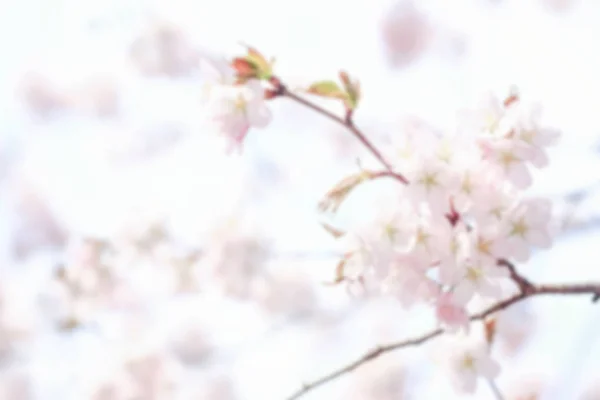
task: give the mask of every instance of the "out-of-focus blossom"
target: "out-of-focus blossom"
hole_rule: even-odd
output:
[[[214,349],[211,343],[205,327],[201,326],[198,322],[192,320],[188,323],[183,325],[178,331],[176,335],[171,342],[171,347],[174,353],[183,363],[192,365],[201,363],[207,360]]]
[[[190,38],[186,36],[182,30],[173,25],[164,23],[157,23],[145,31],[132,45],[130,51],[130,55],[134,64],[142,74],[149,76],[166,75],[173,77],[185,76],[190,74],[196,70],[198,66],[199,54],[198,50],[194,47]]]
[[[534,332],[536,324],[536,318],[527,307],[522,305],[510,308],[497,316],[495,328],[497,340],[504,350],[510,355],[514,355],[523,348],[527,341]]]
[[[207,399],[216,400],[235,400],[240,399],[236,392],[234,383],[232,378],[227,376],[224,374],[211,374],[211,376],[201,380],[198,388],[192,390],[191,398],[195,400]]]
[[[44,118],[51,116],[58,112],[66,110],[69,106],[69,101],[67,93],[52,83],[50,79],[38,73],[33,72],[29,72],[22,77],[18,92],[19,97],[23,100],[28,109],[32,111],[34,115]]]
[[[243,230],[235,224],[231,226],[225,224],[220,230],[215,233],[207,244],[207,251],[201,261],[202,268],[208,273],[205,279],[210,284],[212,288],[230,296],[247,299],[253,296],[266,275],[265,266],[270,251],[269,246],[260,236],[259,232],[251,233]]]
[[[13,371],[9,370],[0,374],[0,399],[13,400],[32,400],[35,398],[31,383],[31,379],[25,371]]]
[[[180,382],[182,371],[181,366],[169,354],[158,348],[150,347],[143,343],[138,343],[131,337],[131,341],[111,346],[106,355],[111,361],[104,366],[102,371],[98,370],[94,371],[97,379],[86,382],[86,396],[94,400],[121,400],[138,399],[159,400],[177,398],[180,392]],[[120,345],[127,346],[119,350]]]
[[[407,374],[406,367],[396,359],[392,362],[380,362],[365,366],[364,369],[357,371],[356,378],[352,382],[344,398],[350,400],[401,400],[406,398],[407,384]]]
[[[404,67],[415,61],[425,50],[430,43],[433,33],[432,27],[426,16],[417,9],[416,2],[406,0],[398,2],[388,11],[382,22],[382,36],[386,54],[389,63],[394,67]]]
[[[241,151],[244,139],[251,128],[264,128],[271,122],[271,113],[265,102],[264,89],[258,80],[251,80],[244,85],[219,85],[211,89],[210,99],[206,111],[210,119],[210,125],[228,141],[227,149],[229,153],[234,150]]]
[[[468,393],[473,393],[477,386],[477,382],[479,378],[494,380],[498,375],[500,371],[499,365],[489,356],[487,348],[483,345],[468,343],[456,343],[452,350],[453,353],[449,359],[450,367],[450,372],[453,379],[453,383],[460,391]]]
[[[297,274],[275,273],[263,280],[263,284],[259,286],[257,296],[258,301],[268,312],[276,314],[284,314],[292,316],[304,316],[311,315],[315,310],[317,304],[317,300],[313,289],[310,282],[303,275]]]
[[[120,95],[119,88],[115,80],[107,77],[91,77],[85,82],[73,89],[69,96],[71,106],[75,109],[79,109],[84,112],[97,117],[103,118],[115,116],[119,111],[119,99]]]
[[[544,7],[554,12],[565,13],[570,11],[578,5],[579,1],[577,0],[541,0]]]
[[[35,299],[31,297],[31,293],[28,287],[23,282],[2,273],[0,276],[0,360],[5,357],[12,355],[17,345],[34,335],[37,327],[36,322],[38,317],[35,305]]]
[[[67,239],[65,229],[56,218],[49,205],[41,195],[29,184],[20,177],[15,175],[14,180],[13,202],[16,221],[16,225],[14,229],[12,247],[13,255],[18,259],[24,259],[41,249],[55,249],[64,245]]]
[[[541,400],[545,391],[550,385],[549,377],[539,374],[528,374],[524,376],[520,376],[510,385],[504,390],[504,394],[507,400]],[[596,396],[589,399],[590,400],[595,400]],[[583,398],[577,398],[580,400],[588,400]]]

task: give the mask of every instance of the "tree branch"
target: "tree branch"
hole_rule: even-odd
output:
[[[341,376],[351,372],[361,366],[384,354],[404,348],[419,345],[437,337],[444,333],[443,329],[439,328],[414,338],[377,347],[356,360],[339,369],[332,372],[312,382],[303,384],[301,388],[291,395],[287,400],[294,400],[299,398],[311,391]],[[484,310],[470,317],[471,321],[483,320],[487,317],[530,297],[545,295],[589,295],[593,296],[592,300],[595,301],[600,297],[600,283],[590,284],[552,285],[533,285],[532,283],[530,288],[495,304]]]
[[[278,96],[284,96],[306,107],[331,120],[343,126],[351,132],[369,151],[385,168],[389,172],[389,176],[393,177],[404,184],[409,184],[408,180],[404,176],[393,171],[392,166],[379,151],[354,124],[350,115],[345,119],[338,116],[302,97],[290,91],[279,79],[275,78],[270,81],[275,86],[275,90],[274,94]]]

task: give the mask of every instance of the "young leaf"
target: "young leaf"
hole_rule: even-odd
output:
[[[248,47],[248,51],[247,60],[256,66],[257,76],[262,79],[269,79],[272,74],[272,63],[269,63],[263,55],[255,49],[251,47]]]
[[[314,83],[308,88],[307,92],[312,94],[321,96],[325,97],[334,98],[345,99],[347,96],[337,83],[333,81],[321,81]]]
[[[345,100],[345,104],[348,109],[353,110],[356,108],[360,99],[360,85],[358,81],[352,81],[347,72],[342,70],[339,73],[340,80],[342,81],[347,97]]]
[[[320,201],[318,206],[320,211],[324,212],[329,211],[335,213],[342,203],[353,190],[362,183],[367,180],[372,179],[373,175],[370,171],[365,170],[349,176],[345,178],[328,191],[322,200]]]
[[[345,235],[345,232],[333,227],[330,225],[325,223],[321,223],[321,224],[326,231],[332,235],[336,239]]]
[[[346,255],[345,257],[340,260],[336,266],[335,272],[335,276],[333,282],[325,282],[326,285],[337,285],[345,281],[346,279],[345,275],[344,274],[345,265],[349,256],[350,255]]]

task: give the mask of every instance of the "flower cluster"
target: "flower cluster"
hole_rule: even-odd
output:
[[[520,193],[532,183],[528,166],[543,167],[547,162],[546,147],[554,143],[558,133],[540,126],[539,108],[530,106],[514,94],[503,101],[491,97],[482,108],[465,113],[466,121],[454,135],[443,135],[421,124],[410,124],[400,142],[395,145],[394,169],[401,170],[410,183],[401,187],[391,207],[382,207],[377,218],[342,235],[345,256],[338,268],[338,281],[397,297],[406,307],[421,302],[431,304],[440,325],[452,331],[469,329],[468,305],[476,298],[500,300],[504,282],[511,276],[505,260],[527,261],[533,247],[546,248],[551,245],[551,205],[546,199],[522,197]],[[479,364],[474,361],[468,365],[472,373],[497,373],[495,368],[476,368]],[[471,373],[459,375],[470,381],[458,386],[472,391]]]
[[[380,207],[375,218],[346,232],[327,226],[329,232],[341,241],[344,255],[336,270],[336,283],[345,283],[352,291],[359,290],[394,296],[405,306],[421,303],[430,304],[440,325],[450,331],[469,331],[468,305],[475,299],[500,299],[505,281],[511,278],[510,261],[526,262],[533,247],[548,248],[551,244],[550,222],[551,206],[546,199],[522,197],[522,192],[532,184],[530,166],[541,168],[548,163],[546,148],[556,142],[559,133],[541,125],[541,111],[539,106],[525,102],[514,91],[503,100],[490,94],[477,108],[463,112],[457,130],[448,134],[441,133],[419,121],[411,121],[393,142],[385,158],[359,133],[353,132],[387,168],[384,172],[364,171],[346,178],[328,193],[320,205],[321,210],[335,212],[353,189],[362,183],[381,176],[395,177],[399,182],[397,196],[386,206]],[[264,99],[281,95],[283,86],[259,53],[250,49],[248,57],[235,59],[231,64],[224,63],[219,67],[218,84],[211,86],[208,109],[219,123],[217,129],[239,146],[251,126],[262,127],[269,121]],[[338,121],[353,129],[352,115],[360,96],[359,86],[344,71],[340,74],[345,90],[332,81],[317,82],[307,89],[308,93],[343,101],[346,108],[345,118]],[[461,365],[469,371],[460,387],[472,391],[478,373],[492,379],[498,372],[493,360],[467,353]],[[269,91],[261,87],[261,79],[276,87]]]

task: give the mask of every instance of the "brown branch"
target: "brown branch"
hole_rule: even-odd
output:
[[[403,348],[419,345],[437,337],[444,333],[444,329],[438,328],[418,337],[377,347],[356,360],[339,369],[332,372],[312,382],[303,384],[301,388],[289,397],[286,400],[294,400],[299,398],[311,391],[341,376],[351,372],[366,363],[384,354]],[[600,297],[600,283],[592,284],[552,285],[533,285],[528,289],[497,303],[482,311],[469,317],[471,321],[482,320],[495,313],[508,308],[513,305],[527,298],[542,295],[593,295],[593,301]]]
[[[380,152],[367,138],[354,124],[349,113],[345,119],[338,116],[302,97],[292,92],[277,78],[272,78],[271,82],[275,87],[274,96],[284,96],[306,107],[331,120],[343,126],[351,132],[387,170],[391,176],[404,184],[409,184],[408,180],[404,176],[393,171],[393,167]]]
[[[525,293],[534,289],[534,285],[526,278],[521,275],[516,271],[516,267],[509,261],[505,259],[499,259],[497,262],[498,265],[507,268],[510,274],[510,278],[515,282],[519,289],[521,293]]]

